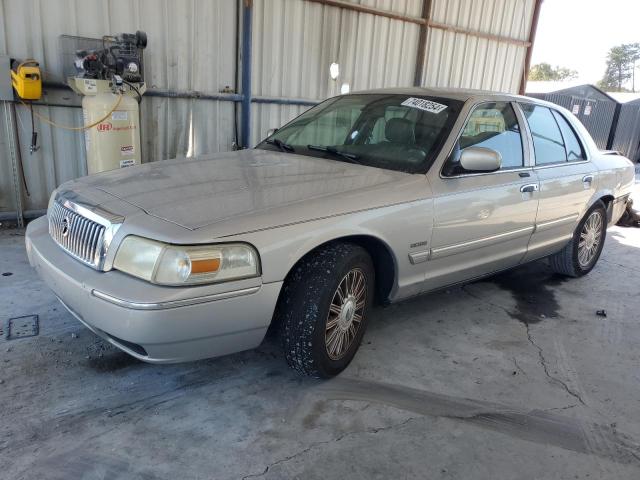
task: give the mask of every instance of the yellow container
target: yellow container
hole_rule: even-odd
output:
[[[37,100],[41,98],[42,92],[42,83],[39,65],[36,61],[28,60],[18,65],[15,70],[11,69],[12,84],[19,97],[25,100]]]

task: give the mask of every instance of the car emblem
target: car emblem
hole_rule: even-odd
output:
[[[68,236],[70,227],[70,221],[68,217],[64,217],[62,221],[61,230],[62,236],[64,237]]]

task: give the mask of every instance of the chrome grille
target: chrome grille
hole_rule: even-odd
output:
[[[50,235],[63,249],[77,259],[94,268],[99,269],[105,233],[105,226],[91,220],[79,214],[55,201],[48,214]]]

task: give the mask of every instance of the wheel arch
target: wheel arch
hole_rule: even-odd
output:
[[[613,203],[615,198],[612,191],[607,189],[596,192],[591,198],[588,204],[586,205],[584,210],[581,214],[580,219],[590,210],[593,205],[599,201],[601,201],[605,206],[607,214],[607,220],[611,219]]]
[[[317,244],[298,257],[289,269],[284,279],[285,284],[291,274],[303,259],[312,254],[316,251],[331,244],[342,242],[355,244],[365,249],[369,254],[373,262],[375,273],[375,295],[374,302],[384,304],[389,302],[389,297],[396,283],[398,272],[398,267],[397,260],[390,246],[381,238],[371,234],[349,234],[330,239]]]

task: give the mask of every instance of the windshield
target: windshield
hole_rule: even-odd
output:
[[[409,95],[387,94],[355,94],[332,98],[309,110],[280,129],[274,134],[259,144],[257,148],[274,150],[336,160],[411,173],[426,172],[439,151],[462,107],[463,102],[441,97],[417,97]]]

